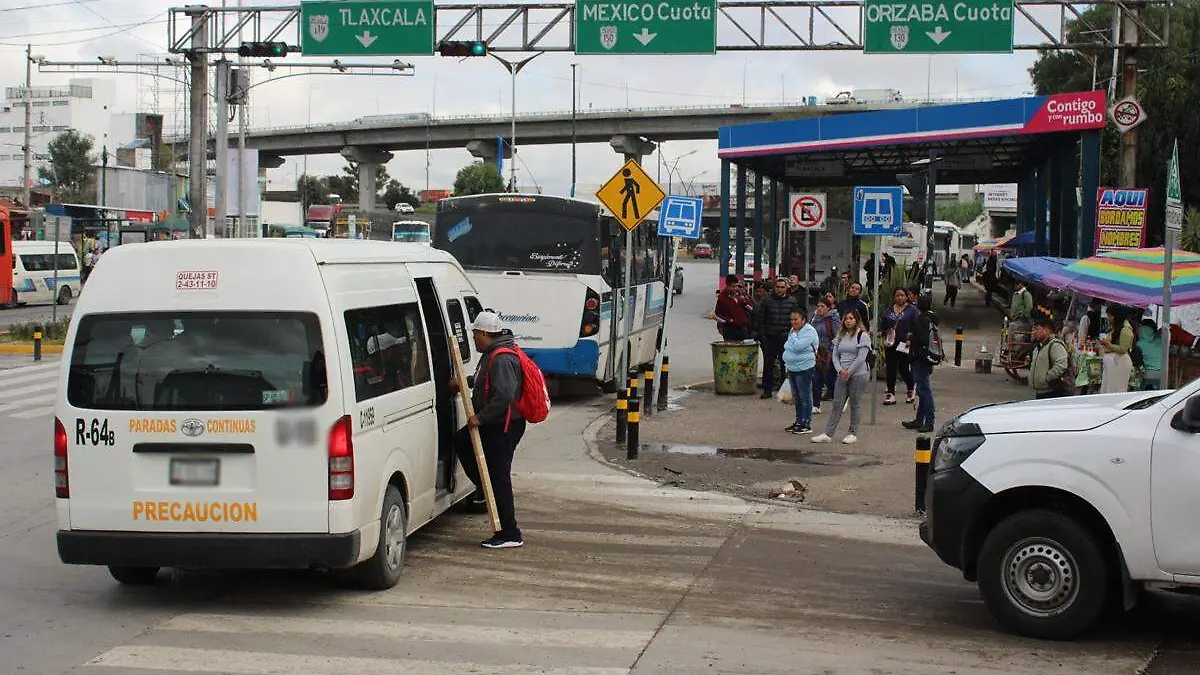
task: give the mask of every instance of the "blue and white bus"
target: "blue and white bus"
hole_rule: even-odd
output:
[[[611,348],[625,332],[612,321],[614,300],[621,295],[625,231],[595,203],[578,199],[534,194],[502,193],[448,198],[439,201],[432,245],[457,257],[481,295],[482,304],[499,312],[503,324],[548,377],[588,379],[610,388],[616,386],[619,352]],[[651,363],[655,357],[666,304],[666,283],[669,240],[658,237],[654,228],[644,224],[634,232],[633,283],[628,309],[633,313],[633,326],[627,341],[632,365]]]

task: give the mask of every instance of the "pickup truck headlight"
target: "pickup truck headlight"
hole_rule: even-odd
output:
[[[948,470],[957,467],[962,463],[985,442],[985,435],[963,435],[961,436],[944,436],[938,439],[933,458],[932,471],[937,472]]]

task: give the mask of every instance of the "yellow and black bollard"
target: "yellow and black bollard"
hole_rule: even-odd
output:
[[[931,438],[927,436],[917,436],[914,456],[915,466],[915,512],[924,513],[924,501],[932,456],[931,443]]]
[[[640,409],[640,399],[636,396],[628,400],[629,406],[627,416],[627,460],[633,460],[638,458],[639,441]]]
[[[662,365],[659,377],[659,390],[657,400],[657,410],[662,411],[667,410],[668,402],[669,361],[669,356],[664,355],[662,359]]]
[[[652,411],[654,403],[653,399],[654,395],[654,381],[655,375],[653,362],[644,366],[645,380],[644,394],[645,400],[643,406],[645,414],[650,415]]]
[[[35,327],[33,334],[33,360],[37,362],[42,360],[42,349],[43,329],[40,325]]]
[[[955,367],[961,367],[962,355],[963,350],[964,330],[962,326],[956,328],[955,340],[954,363]]]
[[[619,389],[617,393],[616,408],[616,443],[624,443],[626,438],[627,410],[627,389]]]

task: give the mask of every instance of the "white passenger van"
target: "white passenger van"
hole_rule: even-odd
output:
[[[184,240],[113,247],[100,259],[72,317],[65,345],[54,436],[58,552],[64,563],[105,565],[121,583],[151,583],[160,568],[353,569],[367,588],[382,589],[396,584],[404,562],[407,536],[474,490],[455,458],[451,437],[466,422],[459,396],[447,388],[453,376],[448,336],[455,338],[471,373],[478,359],[467,329],[480,307],[474,288],[450,254],[418,244],[345,240],[284,238],[249,240]]]
[[[55,241],[43,241],[15,240],[13,244],[13,293],[12,304],[48,304],[56,302],[61,305],[69,304],[71,299],[78,296],[81,283],[81,270],[79,258],[71,243],[59,241],[57,245],[57,280],[55,276]]]

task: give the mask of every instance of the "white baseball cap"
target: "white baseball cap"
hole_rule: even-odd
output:
[[[490,311],[481,311],[475,318],[471,328],[474,331],[479,331],[487,333],[500,333],[502,329],[500,318],[498,314]]]

